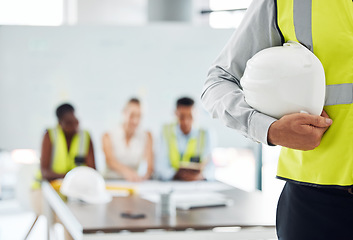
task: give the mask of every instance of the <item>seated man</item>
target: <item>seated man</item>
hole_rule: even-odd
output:
[[[45,134],[42,142],[41,159],[40,167],[42,176],[38,176],[39,179],[53,180],[59,178],[63,178],[66,174],[68,172],[77,166],[84,165],[95,168],[95,162],[92,142],[89,134],[87,131],[79,129],[79,122],[74,113],[74,108],[69,104],[63,104],[57,108],[56,113],[58,120],[58,125],[54,128],[48,129]]]
[[[185,181],[206,180],[204,179],[212,180],[214,176],[214,166],[211,157],[210,138],[208,132],[205,130],[193,127],[193,116],[194,100],[186,97],[177,100],[175,113],[177,118],[177,123],[170,124],[163,126],[163,132],[160,144],[160,148],[158,152],[156,165],[157,177],[163,180],[178,180]]]

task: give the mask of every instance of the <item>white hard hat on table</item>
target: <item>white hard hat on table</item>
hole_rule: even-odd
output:
[[[293,113],[304,112],[315,115],[320,115],[324,106],[325,96],[325,76],[324,69],[319,59],[310,51],[300,44],[295,42],[287,42],[282,46],[265,49],[254,55],[247,63],[245,71],[241,81],[246,102],[255,109],[263,113],[278,119],[285,115]]]
[[[80,166],[75,168],[68,172],[63,180],[62,184],[60,188],[60,192],[65,195],[69,198],[81,200],[87,203],[94,204],[101,204],[110,202],[112,198],[110,194],[106,191],[105,182],[103,178],[97,171],[92,168],[84,166]]]

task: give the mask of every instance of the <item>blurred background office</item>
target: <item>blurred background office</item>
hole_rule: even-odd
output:
[[[250,0],[94,0],[0,0],[0,193],[1,201],[16,198],[20,199],[20,203],[10,202],[30,208],[26,198],[32,173],[38,168],[43,130],[56,124],[56,119],[53,109],[63,102],[73,103],[82,128],[89,130],[94,144],[96,168],[102,172],[106,167],[101,138],[105,131],[113,128],[121,117],[121,112],[130,96],[137,96],[141,101],[141,106],[144,116],[140,124],[142,128],[151,131],[153,137],[158,137],[163,124],[174,120],[174,104],[177,98],[186,95],[195,99],[196,117],[195,122],[198,126],[208,129],[216,144],[212,151],[212,160],[215,166],[215,179],[248,191],[262,190],[271,199],[276,199],[282,185],[275,177],[278,148],[264,147],[245,138],[233,130],[227,128],[221,123],[212,119],[203,109],[199,101],[202,88],[208,69],[240,22],[249,4]],[[0,211],[10,211],[8,206],[0,205]]]

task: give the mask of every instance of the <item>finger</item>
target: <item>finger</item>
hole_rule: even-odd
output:
[[[304,124],[298,125],[296,128],[296,132],[302,134],[308,134],[310,135],[318,133],[319,134],[323,135],[323,133],[329,128],[327,127],[321,127],[315,126],[311,124],[306,123]]]
[[[329,118],[329,116],[326,112],[325,110],[322,110],[321,116],[327,118]]]
[[[329,127],[332,123],[332,119],[325,117],[313,115],[305,114],[306,115],[302,115],[301,122],[301,124],[305,124],[312,125],[316,127],[322,128]]]

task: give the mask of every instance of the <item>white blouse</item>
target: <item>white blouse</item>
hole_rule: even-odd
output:
[[[116,128],[108,132],[110,138],[112,143],[113,151],[114,155],[119,162],[135,170],[135,171],[139,171],[140,166],[145,160],[145,148],[147,140],[147,132],[140,129],[137,129],[127,145],[125,137],[125,133],[122,125],[118,125]],[[118,179],[122,179],[123,177],[122,175],[114,171],[107,166],[105,177],[108,178]]]

